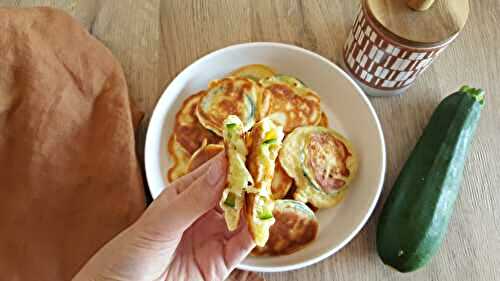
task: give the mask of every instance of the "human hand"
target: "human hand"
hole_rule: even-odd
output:
[[[198,169],[170,184],[165,190],[149,207],[137,222],[125,230],[99,250],[74,278],[73,281],[121,280],[125,281],[156,280],[172,280],[181,281],[202,280],[207,281],[224,280],[232,270],[250,251],[255,246],[243,215],[238,229],[233,232],[228,231],[222,213],[217,206],[226,181],[227,165],[225,154],[221,153]]]

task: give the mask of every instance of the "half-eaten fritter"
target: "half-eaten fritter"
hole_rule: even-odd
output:
[[[250,172],[253,177],[256,189],[247,191],[246,201],[247,203],[246,209],[249,228],[254,240],[258,246],[263,246],[266,242],[269,236],[269,229],[274,222],[274,218],[272,213],[274,206],[274,201],[272,197],[271,185],[275,171],[275,164],[282,142],[284,135],[282,127],[275,124],[272,120],[265,118],[255,125],[250,135],[251,141],[250,152],[247,164]]]

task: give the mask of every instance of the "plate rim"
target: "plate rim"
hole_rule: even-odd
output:
[[[387,160],[385,139],[379,118],[372,104],[366,95],[359,86],[342,68],[326,58],[316,53],[298,46],[276,42],[250,42],[231,45],[218,49],[200,57],[184,69],[170,81],[158,100],[155,106],[148,125],[145,141],[144,155],[145,175],[148,186],[147,187],[153,199],[157,198],[162,190],[153,190],[150,183],[157,181],[152,178],[158,176],[152,174],[152,166],[153,160],[159,157],[154,158],[152,143],[152,124],[156,124],[160,127],[163,128],[159,111],[166,99],[166,93],[175,86],[176,82],[183,76],[187,75],[193,68],[207,60],[224,52],[245,48],[254,47],[275,47],[295,50],[316,58],[326,63],[340,73],[342,77],[351,83],[360,97],[368,108],[369,112],[375,121],[376,129],[379,135],[380,146],[379,148],[382,153],[381,168],[378,177],[377,190],[375,196],[363,218],[345,239],[335,247],[331,247],[323,253],[305,261],[286,265],[270,267],[253,266],[241,264],[235,267],[242,270],[261,272],[282,272],[300,269],[317,263],[331,256],[347,245],[361,230],[364,227],[371,216],[380,198],[383,188],[383,184],[385,179]]]

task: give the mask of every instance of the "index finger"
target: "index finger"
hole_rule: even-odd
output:
[[[191,172],[174,181],[172,184],[168,185],[165,189],[160,195],[158,199],[162,198],[160,199],[163,201],[168,202],[176,198],[176,197],[190,186],[190,184],[197,180],[205,174],[208,170],[213,160],[214,161],[226,161],[226,156],[224,152],[221,152],[211,159]]]

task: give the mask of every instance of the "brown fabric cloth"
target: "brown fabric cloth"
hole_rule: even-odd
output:
[[[12,9],[0,8],[0,280],[23,280],[50,281],[69,280],[98,249],[119,232],[136,220],[145,208],[144,189],[134,145],[134,131],[126,83],[121,67],[109,51],[69,16],[63,12],[47,8]]]

